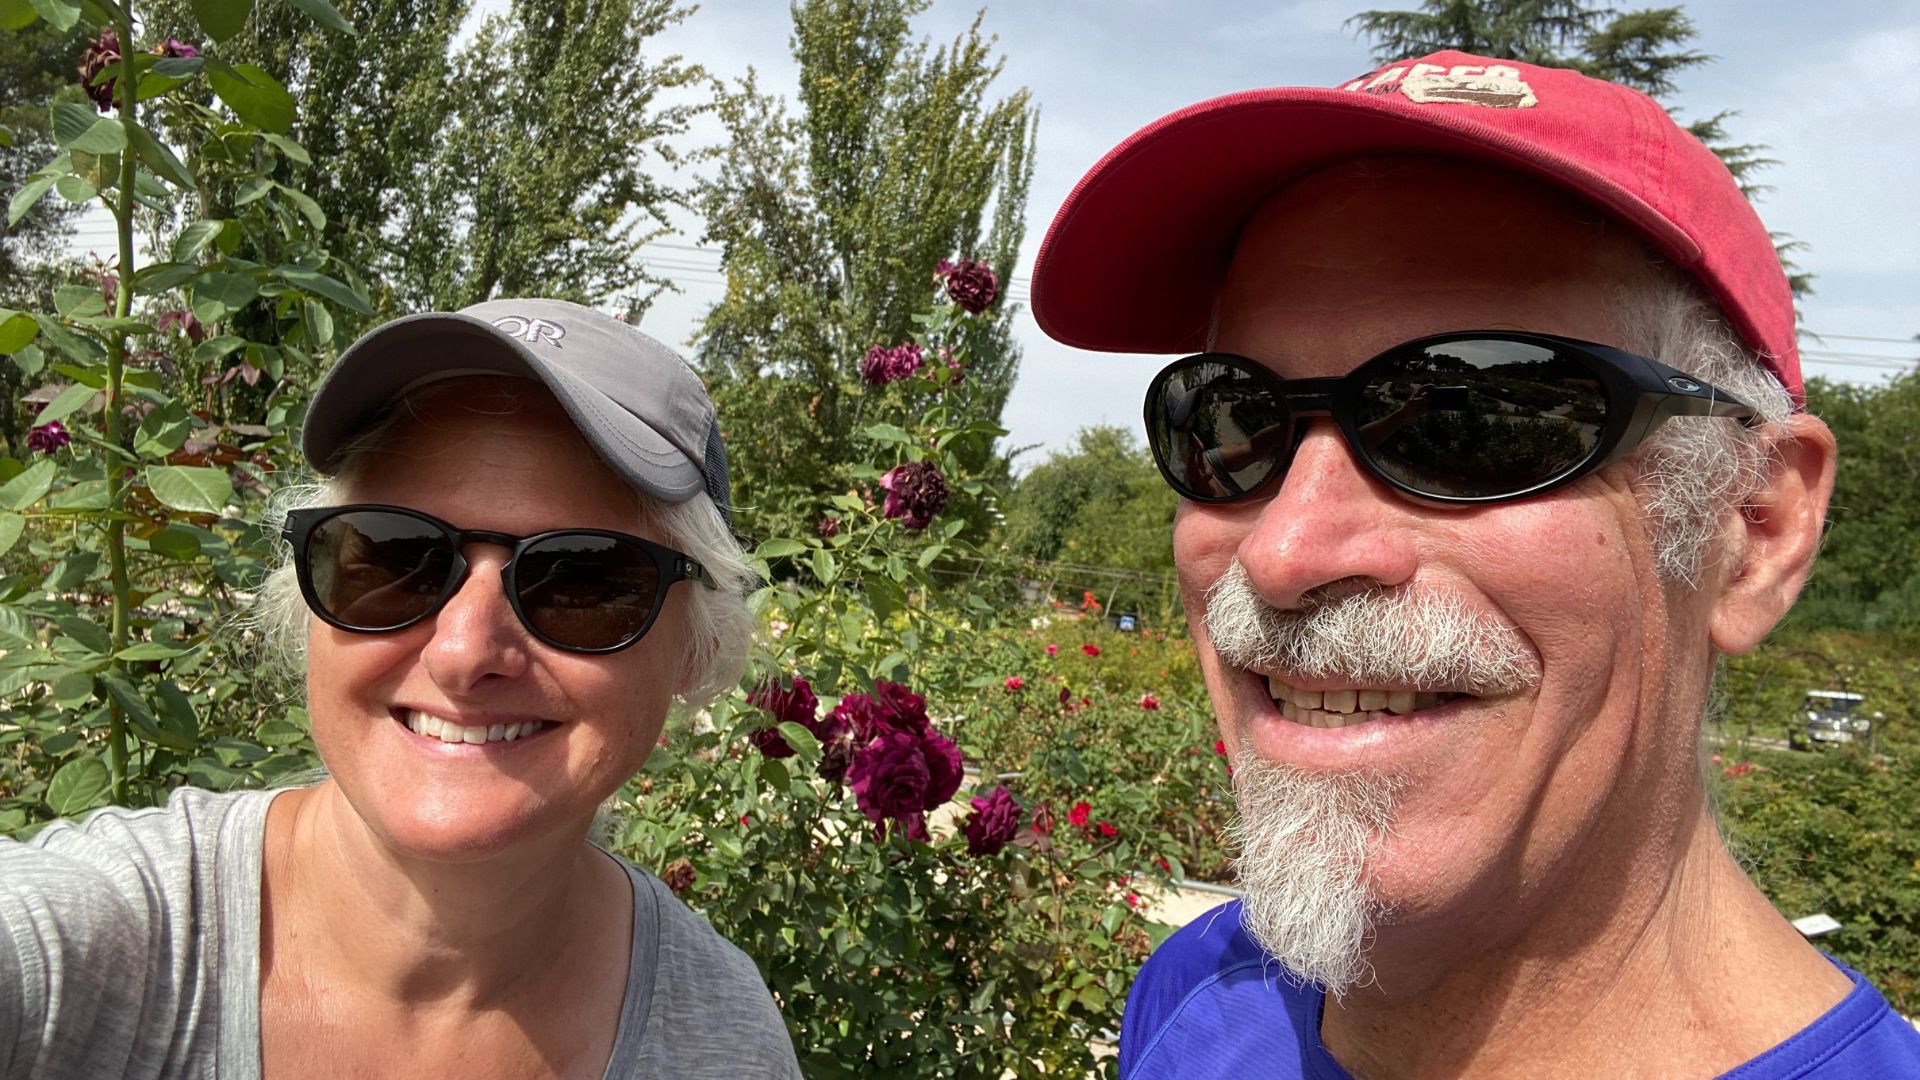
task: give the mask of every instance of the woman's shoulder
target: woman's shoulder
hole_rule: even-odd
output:
[[[635,956],[651,951],[654,961],[646,1059],[650,1067],[673,1066],[669,1074],[683,1077],[730,1076],[799,1076],[790,1036],[760,971],[748,955],[716,931],[705,918],[688,907],[656,876],[622,859],[635,886],[636,920]],[[651,922],[651,943],[640,940]],[[715,1016],[729,1017],[725,1026],[712,1023]]]

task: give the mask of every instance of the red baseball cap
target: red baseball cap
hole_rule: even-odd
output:
[[[1549,181],[1609,210],[1706,287],[1745,344],[1759,352],[1796,402],[1803,399],[1792,296],[1770,235],[1726,167],[1700,140],[1676,124],[1658,103],[1637,91],[1568,70],[1447,51],[1394,63],[1335,88],[1279,87],[1225,95],[1175,112],[1134,133],[1088,172],[1061,207],[1039,252],[1032,284],[1032,306],[1041,329],[1065,345],[1100,351],[1175,353],[1202,350],[1213,301],[1243,223],[1267,196],[1293,178],[1343,159],[1377,152],[1430,152],[1503,165]]]

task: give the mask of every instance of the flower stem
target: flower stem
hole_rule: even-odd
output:
[[[117,284],[114,313],[117,320],[127,320],[132,310],[134,281],[133,220],[135,181],[138,69],[132,62],[134,34],[130,10],[123,7],[117,29],[122,43],[118,81],[120,121],[127,134],[126,147],[121,151],[114,213],[118,245]],[[131,592],[127,566],[123,507],[126,492],[125,467],[109,455],[105,462],[107,497],[107,538],[112,594],[110,637],[114,658],[108,671],[117,675],[123,666],[116,657],[127,645]],[[105,441],[117,449],[122,443],[123,416],[120,402],[129,339],[123,324],[109,333],[106,383],[104,389]],[[109,700],[108,755],[114,802],[124,804],[129,799],[127,728],[126,715],[118,702]]]

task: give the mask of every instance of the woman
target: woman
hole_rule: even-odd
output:
[[[45,829],[28,845],[0,844],[0,1076],[797,1077],[790,1039],[754,966],[649,875],[588,842],[596,809],[646,761],[676,698],[696,704],[738,680],[750,623],[742,598],[749,575],[729,529],[725,456],[705,390],[678,356],[623,324],[573,304],[531,299],[403,318],[373,330],[344,354],[310,406],[302,447],[329,482],[285,523],[290,559],[263,590],[261,628],[303,650],[313,738],[330,776],[313,788],[220,795],[183,789],[163,809],[112,811]]]

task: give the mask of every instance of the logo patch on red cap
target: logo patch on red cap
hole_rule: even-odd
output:
[[[1416,104],[1468,104],[1494,108],[1531,108],[1539,103],[1529,84],[1522,79],[1518,69],[1503,65],[1458,65],[1450,67],[1424,63],[1393,66],[1341,86],[1344,90],[1382,95],[1398,92]]]

